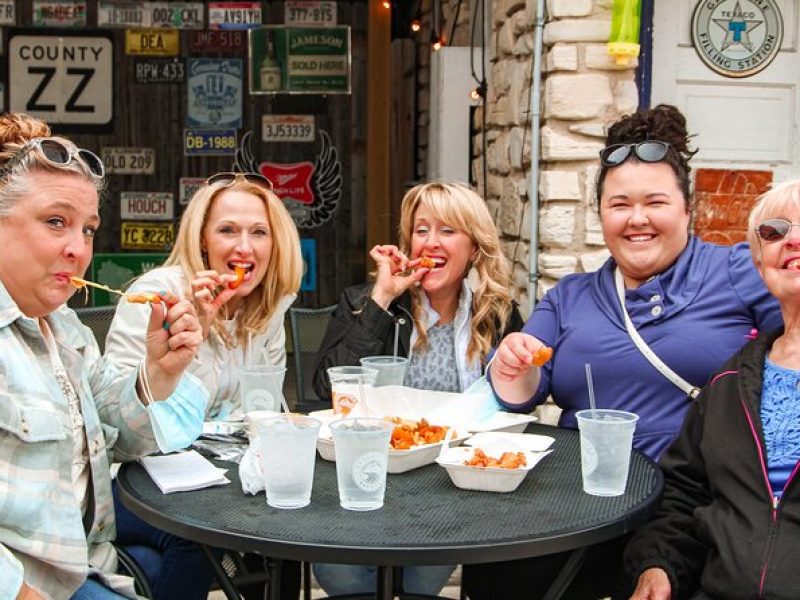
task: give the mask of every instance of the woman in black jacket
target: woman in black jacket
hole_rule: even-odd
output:
[[[417,388],[461,392],[483,374],[486,354],[507,334],[519,330],[523,322],[516,305],[510,295],[510,264],[503,254],[494,224],[484,201],[468,187],[455,183],[429,183],[416,186],[405,195],[401,208],[400,246],[376,245],[369,254],[377,264],[376,282],[345,289],[322,342],[314,378],[314,390],[321,399],[331,399],[331,390],[326,371],[330,366],[359,365],[359,358],[375,355],[392,355],[397,345],[397,355],[410,358],[404,384]],[[430,263],[422,257],[434,262],[433,268],[422,266]]]
[[[314,379],[314,388],[320,398],[331,398],[330,385],[326,371],[330,366],[359,365],[359,359],[367,356],[396,354],[410,359],[403,384],[420,389],[461,392],[483,375],[487,353],[508,333],[518,331],[523,323],[517,307],[510,297],[510,264],[503,254],[495,227],[484,201],[472,189],[457,183],[430,183],[416,186],[405,195],[401,208],[400,247],[379,244],[369,252],[378,267],[375,283],[348,288],[344,291],[323,340]],[[375,589],[375,569],[357,566],[317,564],[314,569],[321,586],[330,595],[365,593]],[[453,570],[450,566],[406,567],[403,580],[405,593],[437,595]]]
[[[800,545],[800,489],[796,480],[800,464],[800,280],[800,179],[777,187],[764,195],[750,215],[748,237],[753,258],[767,287],[779,301],[786,329],[759,335],[720,369],[688,412],[680,435],[661,460],[665,481],[663,502],[654,519],[636,532],[625,552],[626,572],[638,582],[632,600],[709,599],[746,600],[757,598],[784,600],[800,598],[800,571],[797,567],[797,550]]]

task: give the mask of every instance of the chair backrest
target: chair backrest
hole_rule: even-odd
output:
[[[105,343],[108,332],[116,310],[116,306],[105,306],[103,307],[91,307],[74,309],[77,315],[82,323],[91,329],[99,346],[101,354],[104,352]]]
[[[320,347],[331,316],[336,309],[336,305],[316,309],[290,307],[289,312],[290,324],[295,365],[295,372],[298,407],[303,408],[318,408],[321,402],[314,393],[311,384],[317,360],[318,351]]]

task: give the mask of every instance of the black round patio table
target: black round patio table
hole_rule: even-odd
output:
[[[205,545],[299,561],[373,565],[379,567],[377,598],[391,598],[392,566],[457,564],[511,560],[576,550],[548,597],[557,598],[577,571],[586,547],[623,535],[648,518],[662,489],[661,471],[649,458],[634,450],[625,494],[615,497],[595,497],[582,492],[578,431],[533,424],[526,431],[555,437],[553,452],[533,468],[517,490],[506,494],[463,490],[455,487],[444,469],[435,464],[401,474],[388,475],[384,508],[367,512],[348,511],[339,506],[335,464],[317,458],[311,504],[301,509],[281,510],[267,506],[263,492],[255,496],[243,494],[236,464],[217,462],[217,466],[228,468],[229,485],[163,495],[140,464],[132,462],[121,467],[117,478],[121,500],[136,516],[161,529]]]

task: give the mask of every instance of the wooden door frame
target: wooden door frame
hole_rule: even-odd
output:
[[[390,218],[390,144],[391,70],[391,9],[386,9],[379,0],[370,0],[368,12],[367,67],[367,111],[366,186],[367,194],[366,243],[365,254],[376,244],[391,243]],[[372,269],[372,262],[367,258],[367,272]]]

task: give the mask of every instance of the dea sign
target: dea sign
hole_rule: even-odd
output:
[[[768,66],[780,50],[783,36],[783,19],[775,0],[703,0],[697,4],[693,15],[691,32],[694,47],[702,61],[710,68],[723,76],[737,78],[752,76]]]

